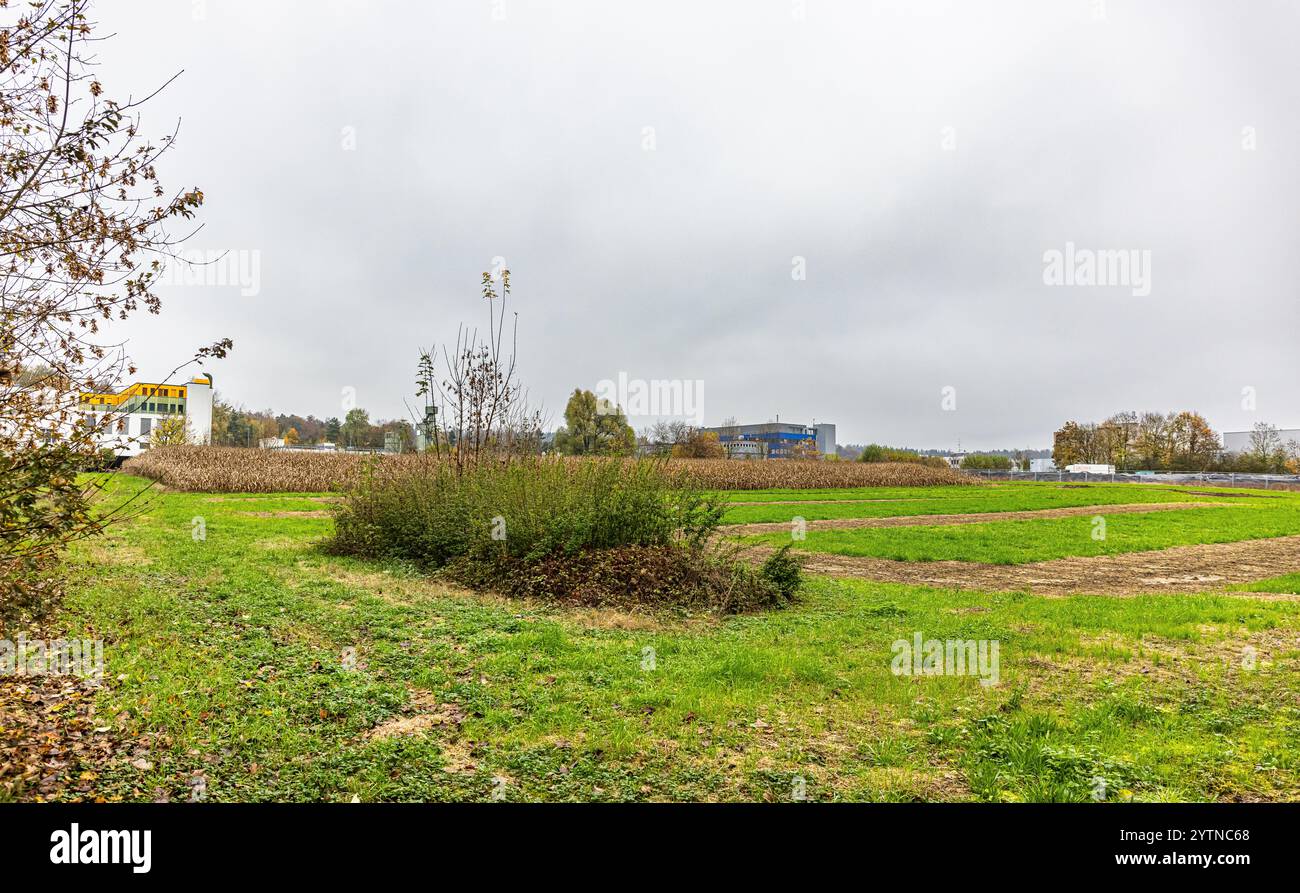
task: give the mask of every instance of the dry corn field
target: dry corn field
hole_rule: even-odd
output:
[[[171,489],[196,492],[252,493],[342,491],[354,484],[367,466],[378,464],[385,469],[431,461],[428,457],[410,454],[398,456],[340,452],[280,451],[219,447],[170,446],[153,449],[125,463],[124,471],[152,479]],[[702,488],[725,490],[796,489],[977,484],[977,480],[948,469],[930,468],[912,464],[809,461],[746,461],[675,459],[667,460],[673,469],[684,469]]]
[[[217,447],[170,446],[153,449],[127,461],[123,467],[124,471],[154,480],[171,489],[198,492],[253,493],[342,491],[354,484],[368,463],[400,461],[401,457],[329,451],[282,451]]]
[[[910,463],[865,463],[845,461],[793,461],[789,460],[749,461],[718,459],[679,459],[670,461],[670,466],[687,468],[690,475],[704,488],[721,490],[744,490],[927,486],[977,484],[976,479],[947,468],[932,468]]]

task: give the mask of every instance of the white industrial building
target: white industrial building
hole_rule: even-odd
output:
[[[1253,431],[1223,432],[1223,450],[1227,453],[1248,453],[1252,451],[1251,439]],[[1290,429],[1278,429],[1279,444],[1284,448],[1293,441],[1300,443],[1300,427]]]
[[[91,413],[104,429],[99,436],[100,446],[122,457],[135,456],[148,449],[153,431],[165,420],[184,417],[187,443],[204,446],[211,442],[213,398],[213,383],[210,375],[195,375],[187,384],[136,383],[116,393],[99,393],[85,392],[80,395],[79,408],[83,413]]]

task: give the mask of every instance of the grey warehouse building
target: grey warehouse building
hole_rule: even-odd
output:
[[[1247,453],[1251,451],[1251,441],[1252,431],[1223,432],[1223,448],[1225,453]],[[1293,441],[1300,443],[1300,428],[1291,429],[1277,429],[1280,444],[1284,447]]]

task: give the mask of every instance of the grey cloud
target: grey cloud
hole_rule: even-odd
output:
[[[99,18],[120,36],[103,49],[108,88],[142,94],[180,67],[187,73],[147,110],[155,133],[183,117],[181,141],[164,167],[171,183],[202,185],[209,198],[195,246],[260,249],[262,293],[242,299],[234,289],[169,288],[163,315],[125,327],[143,374],[167,370],[186,347],[230,335],[238,350],[214,370],[225,395],[253,406],[332,416],[346,385],[375,416],[404,416],[417,348],[453,336],[457,322],[482,320],[477,276],[502,254],[514,273],[526,384],[557,416],[569,391],[617,375],[704,380],[706,418],[834,420],[841,442],[874,440],[918,446],[1045,446],[1063,418],[1101,416],[1122,408],[1201,408],[1219,428],[1246,428],[1259,417],[1299,425],[1295,245],[1299,87],[1290,44],[1300,17],[1293,4],[1105,3],[1107,21],[1094,21],[1092,3],[808,3],[801,23],[788,3],[504,3],[505,21],[493,21],[493,3],[208,2],[206,19],[194,20],[189,3],[101,4]],[[1151,251],[1153,293],[1137,299],[1125,288],[1050,288],[1042,283],[1042,253],[1066,245]],[[1260,415],[1240,411],[1240,389],[1258,388]],[[939,410],[940,387],[957,387],[958,412]],[[807,281],[791,280],[791,257],[807,258]],[[1243,127],[1255,127],[1257,149],[1242,150]],[[343,127],[355,128],[356,151],[343,151]],[[655,151],[642,150],[643,128],[654,127]]]

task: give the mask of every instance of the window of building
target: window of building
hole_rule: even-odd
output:
[[[142,436],[150,433],[153,419],[146,417],[142,417],[140,420],[140,435]]]

